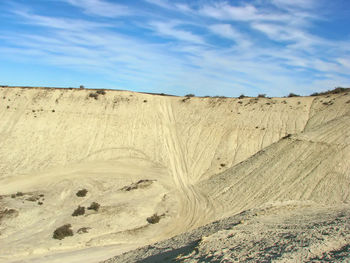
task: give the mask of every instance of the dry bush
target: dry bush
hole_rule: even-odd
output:
[[[158,214],[154,214],[150,217],[149,217],[146,219],[148,223],[153,224],[155,224],[159,222],[160,220],[160,216],[156,215]]]
[[[71,226],[70,224],[66,224],[56,229],[53,234],[53,238],[61,240],[68,236],[73,236],[73,231],[69,228],[71,228]]]
[[[294,93],[289,93],[288,97],[298,97],[301,96]]]
[[[101,95],[105,95],[106,93],[106,91],[102,89],[101,90],[97,90],[96,93],[97,94]]]
[[[89,227],[83,227],[77,230],[78,235],[79,234],[89,233],[88,232],[88,230],[92,228]]]
[[[76,196],[81,197],[85,197],[88,191],[86,189],[83,189],[79,190],[76,194]]]
[[[100,206],[101,205],[96,202],[92,202],[91,205],[86,209],[91,210],[93,210],[98,211],[100,207]]]
[[[89,96],[90,98],[94,98],[96,101],[98,98],[98,94],[96,93],[90,93]]]
[[[85,207],[77,206],[79,207],[75,210],[74,211],[72,214],[72,216],[77,216],[84,215],[85,213]]]

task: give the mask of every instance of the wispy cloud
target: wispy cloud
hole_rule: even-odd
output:
[[[214,33],[222,37],[230,39],[236,42],[236,44],[242,47],[246,48],[251,47],[252,43],[249,39],[240,32],[234,28],[229,24],[214,24],[209,26],[209,29]]]
[[[150,27],[159,35],[164,37],[168,37],[179,40],[192,43],[200,44],[204,44],[205,42],[203,38],[189,31],[178,29],[177,27],[181,25],[181,23],[175,22],[158,22],[154,21],[149,23]]]
[[[331,85],[350,84],[350,40],[345,37],[334,40],[323,35],[314,29],[321,18],[314,9],[320,4],[314,0],[301,1],[269,0],[248,1],[243,4],[237,4],[226,1],[190,1],[144,0],[140,6],[134,3],[130,4],[126,1],[121,4],[106,0],[58,0],[61,4],[77,11],[69,16],[61,15],[57,12],[47,13],[28,5],[22,6],[18,5],[7,7],[8,18],[2,20],[4,24],[9,23],[9,27],[2,26],[0,30],[0,56],[5,59],[38,63],[86,73],[92,76],[99,74],[119,88],[173,93],[177,94],[194,93],[201,95],[238,95],[242,93],[250,95],[261,93],[272,95],[285,95],[291,92],[306,94],[312,92],[315,87],[327,89]],[[157,12],[149,13],[152,8],[156,8]],[[13,25],[18,27],[13,31]]]
[[[115,17],[131,15],[131,11],[127,6],[113,3],[102,0],[63,0],[70,4],[79,8],[83,9],[86,14],[107,17]]]

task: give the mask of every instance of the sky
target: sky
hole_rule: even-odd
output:
[[[233,0],[229,1],[213,0],[74,0],[0,0],[0,85],[23,86],[76,87],[116,89],[183,95],[191,93],[200,96],[230,96],[267,94],[267,96],[285,96],[291,92],[302,95],[323,91],[339,86],[350,87],[350,0]]]

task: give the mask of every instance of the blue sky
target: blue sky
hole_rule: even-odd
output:
[[[283,96],[292,92],[304,95],[317,91],[323,91],[337,86],[350,87],[350,0],[254,0],[250,1],[176,0],[138,0],[0,0],[0,85],[10,85],[76,87],[83,85],[88,88],[110,88],[181,95],[185,94],[238,96],[243,93],[252,96],[262,93],[272,96]]]

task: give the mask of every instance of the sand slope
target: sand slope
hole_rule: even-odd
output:
[[[54,262],[64,258],[67,262],[95,262],[132,249],[171,237],[224,217],[271,202],[294,200],[311,200],[321,204],[343,204],[349,202],[349,126],[350,96],[346,93],[316,97],[270,98],[190,98],[161,96],[122,91],[108,91],[104,94],[96,94],[94,90],[11,88],[0,88],[0,206],[3,215],[0,224],[0,260],[7,262],[23,261],[34,262]],[[58,227],[69,222],[75,235],[59,241],[51,238],[53,231]],[[101,206],[99,211],[87,210],[83,216],[72,217],[73,212],[79,205],[87,207],[93,202],[98,202]],[[154,214],[161,216],[158,224],[151,224],[146,219]],[[77,197],[75,192],[84,188],[89,191],[86,197]],[[89,228],[87,233],[77,234],[78,230],[83,227]],[[10,197],[18,191],[23,192],[23,196]]]

